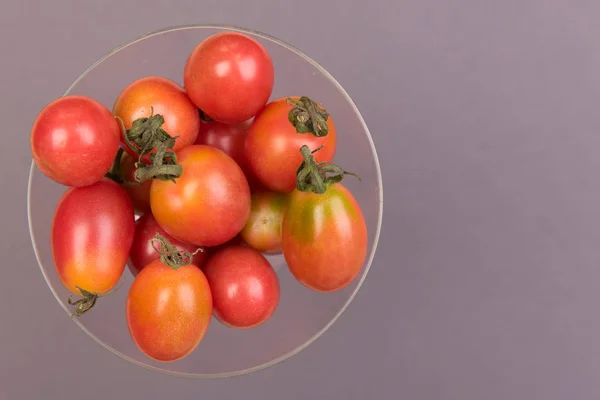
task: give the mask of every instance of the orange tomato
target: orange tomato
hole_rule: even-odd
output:
[[[173,150],[176,151],[194,143],[200,129],[200,116],[197,108],[191,101],[182,87],[171,80],[161,77],[146,77],[135,81],[125,88],[120,94],[113,107],[113,114],[123,120],[126,129],[130,129],[134,121],[140,118],[148,117],[152,114],[160,114],[165,118],[162,127],[171,137],[179,136],[176,140]],[[122,138],[124,149],[137,160],[138,155],[126,144]],[[148,156],[143,160],[148,161]]]
[[[156,360],[165,362],[178,360],[188,355],[199,345],[209,326],[212,316],[212,296],[208,282],[204,274],[197,266],[190,264],[183,266],[176,270],[162,263],[159,259],[144,267],[135,279],[128,294],[126,309],[126,317],[129,331],[134,342],[143,353]]]
[[[150,198],[152,213],[160,226],[175,239],[198,246],[215,246],[226,242],[236,236],[244,227],[250,212],[250,189],[243,172],[236,162],[221,150],[205,145],[193,145],[185,148],[177,153],[178,163],[182,166],[183,172],[176,182],[160,180],[154,180],[151,185]]]

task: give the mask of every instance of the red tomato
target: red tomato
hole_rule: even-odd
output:
[[[330,185],[323,194],[296,190],[291,194],[288,205],[282,224],[282,242],[283,254],[291,272],[302,284],[315,290],[325,292],[338,290],[346,286],[359,274],[365,260],[367,249],[367,228],[362,211],[350,192],[341,183]]]
[[[148,180],[136,185],[127,184],[121,185],[128,194],[133,204],[135,211],[139,214],[145,214],[150,212],[150,189],[152,180]],[[123,177],[127,183],[136,183],[134,175],[136,168],[135,164],[137,157],[137,155],[135,160],[130,154],[123,152],[120,166]]]
[[[65,287],[75,294],[81,294],[77,287],[96,294],[107,292],[119,281],[125,266],[133,240],[135,225],[133,207],[126,193],[117,183],[106,178],[94,184],[84,187],[68,189],[59,201],[53,218],[51,230],[51,243],[55,265],[58,275]]]
[[[242,246],[230,246],[220,250],[208,259],[204,270],[212,291],[214,311],[214,315],[223,323],[228,326],[238,328],[247,328],[254,327],[263,323],[274,313],[278,305],[280,296],[280,288],[277,275],[265,257],[256,250]]]
[[[166,78],[153,76],[140,79],[132,83],[121,92],[113,107],[113,113],[122,119],[126,129],[130,129],[134,121],[140,118],[148,117],[152,114],[160,114],[165,118],[162,127],[171,137],[178,136],[173,150],[176,151],[194,143],[197,137],[200,127],[200,117],[197,107],[191,102],[183,88],[176,83]],[[138,155],[124,143],[124,149],[137,159]]]
[[[214,120],[226,123],[239,123],[247,120],[259,112],[269,99],[274,83],[274,69],[272,61],[268,53],[262,45],[255,40],[245,35],[234,32],[225,32],[210,36],[199,44],[190,55],[184,68],[184,86],[189,96],[195,104],[199,108]]]
[[[238,234],[244,226],[250,213],[250,190],[246,179],[242,171],[235,161],[219,149],[203,145],[192,145],[178,152],[176,157],[184,172],[175,182],[161,180],[154,180],[151,187],[150,200],[152,212],[159,225],[170,235],[179,240],[199,246],[215,246],[226,242]]]
[[[261,252],[268,253],[276,253],[281,252],[281,225],[287,202],[288,195],[276,192],[260,191],[252,194],[251,199],[251,209],[249,218],[244,228],[240,234],[241,238],[251,247]]]
[[[329,133],[325,136],[318,137],[311,133],[297,133],[295,128],[288,119],[288,114],[293,107],[287,104],[286,98],[280,98],[268,104],[254,119],[249,129],[245,145],[246,156],[255,174],[265,187],[273,191],[290,193],[296,188],[296,176],[297,170],[303,160],[299,150],[303,145],[307,145],[311,151],[323,146],[324,147],[313,155],[317,162],[332,162],[336,149],[336,129],[331,115],[327,120]]]
[[[179,241],[169,236],[158,224],[151,213],[148,213],[139,218],[136,223],[135,234],[129,258],[129,268],[135,276],[147,265],[153,261],[160,258],[160,255],[154,247],[160,248],[160,244],[156,242],[154,246],[151,240],[158,233],[163,236],[173,245],[181,251],[185,251],[193,254],[198,248],[198,247]],[[202,266],[206,257],[205,252],[199,251],[193,258],[191,263],[199,267]]]
[[[197,139],[195,144],[202,144],[214,147],[223,151],[232,158],[240,166],[248,181],[251,189],[258,186],[259,182],[252,172],[247,161],[244,148],[245,140],[247,136],[247,130],[250,125],[250,121],[246,121],[238,124],[227,124],[214,121],[212,122],[203,122]]]
[[[66,96],[53,101],[44,108],[36,118],[31,132],[30,143],[34,160],[39,169],[49,178],[63,185],[78,187],[89,185],[101,180],[111,167],[119,147],[121,128],[107,107],[93,99],[82,96]]]
[[[133,341],[142,352],[153,359],[165,362],[178,360],[190,354],[202,340],[209,326],[212,316],[212,302],[211,291],[205,276],[201,270],[192,264],[185,265],[176,270],[162,263],[159,259],[144,267],[134,280],[128,295],[126,307],[126,317],[129,330]]]

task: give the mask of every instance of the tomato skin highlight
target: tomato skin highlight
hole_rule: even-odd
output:
[[[118,150],[120,142],[121,128],[107,107],[95,100],[84,96],[66,96],[57,99],[48,104],[38,115],[31,130],[30,143],[34,161],[43,174],[56,182],[66,186],[79,187],[90,185],[101,180],[110,168]]]
[[[130,334],[137,347],[149,357],[158,361],[167,362],[178,360],[190,354],[200,343],[209,327],[212,315],[212,301],[211,290],[204,274],[197,266],[190,264],[183,266],[176,270],[162,263],[159,259],[144,267],[134,280],[127,297],[126,318]]]
[[[123,184],[122,186],[129,196],[134,207],[135,212],[141,215],[150,212],[150,189],[152,180],[147,180],[137,185],[133,185]],[[136,183],[134,175],[136,169],[135,160],[131,155],[126,152],[123,152],[120,163],[121,171],[126,182]]]
[[[236,236],[244,226],[250,213],[250,189],[242,170],[234,160],[219,149],[204,145],[191,145],[177,153],[177,159],[184,171],[175,184],[170,181],[154,180],[151,187],[150,200],[152,213],[160,226],[170,235],[178,240],[198,246],[216,246],[226,242]]]
[[[191,101],[182,87],[173,81],[162,77],[150,76],[134,81],[122,91],[116,100],[113,109],[114,115],[121,118],[126,129],[130,129],[135,120],[152,115],[160,114],[165,118],[162,127],[172,137],[179,136],[176,140],[173,150],[176,151],[194,143],[197,137],[200,127],[200,116],[197,108]],[[139,156],[126,144],[121,134],[124,149],[137,160]],[[150,158],[146,155],[143,160],[148,162]]]
[[[267,51],[260,43],[246,35],[235,32],[223,32],[211,36],[202,41],[192,52],[189,56],[184,69],[184,86],[189,96],[196,106],[213,119],[220,122],[232,124],[243,122],[254,116],[267,102],[271,94],[274,83],[274,69],[272,61]]]
[[[363,266],[367,251],[367,229],[362,210],[349,190],[338,183],[329,186],[325,193],[319,194],[295,190],[291,195],[282,225],[282,245],[284,257],[292,274],[304,285],[317,291],[328,292],[342,289],[357,277]]]
[[[115,286],[121,278],[132,244],[135,225],[133,207],[125,191],[117,183],[105,178],[96,183],[85,187],[67,189],[56,208],[51,227],[51,244],[56,270],[63,285],[74,294],[81,295],[76,286],[96,294],[100,294],[106,292]]]
[[[144,267],[154,261],[160,258],[160,255],[154,247],[161,248],[160,243],[152,244],[151,239],[153,239],[157,233],[163,236],[173,245],[181,251],[185,251],[193,254],[198,248],[193,245],[176,240],[169,235],[160,227],[151,212],[140,217],[136,222],[133,244],[130,251],[128,266],[133,275],[137,276]],[[194,255],[191,263],[199,267],[203,266],[206,256],[205,252],[201,251]]]
[[[212,291],[213,301],[213,311],[218,320],[229,327],[245,329],[257,326],[263,323],[271,317],[279,304],[280,292],[279,280],[274,270],[264,256],[256,250],[243,246],[229,246],[218,251],[207,260],[204,270]]]
[[[253,172],[265,187],[273,191],[288,193],[293,192],[296,186],[296,176],[297,170],[303,160],[299,150],[303,145],[307,145],[311,151],[323,146],[324,147],[313,155],[316,162],[331,162],[335,156],[337,136],[335,125],[331,116],[326,120],[330,131],[326,136],[318,137],[310,133],[297,133],[295,127],[288,121],[288,114],[293,107],[287,104],[286,98],[280,98],[267,104],[254,119],[248,130],[248,134],[245,145],[246,156]]]
[[[261,252],[271,254],[281,252],[281,226],[284,213],[287,205],[288,195],[282,193],[266,191],[259,191],[251,194],[251,208],[250,215],[246,224],[240,235],[243,240],[251,247]]]

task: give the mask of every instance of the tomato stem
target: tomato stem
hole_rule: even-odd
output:
[[[340,166],[323,162],[315,162],[313,154],[322,149],[325,146],[323,145],[312,151],[304,144],[300,149],[303,160],[297,171],[296,187],[298,191],[307,192],[311,191],[318,194],[322,194],[326,191],[328,186],[342,181],[345,175],[352,175],[361,180],[357,174],[343,170]]]
[[[173,137],[166,132],[162,127],[165,121],[163,116],[159,114],[154,114],[153,108],[151,108],[151,116],[140,118],[134,121],[131,128],[125,132],[124,137],[126,145],[134,152],[139,155],[134,176],[136,181],[140,183],[148,179],[153,179],[170,180],[174,182],[176,178],[180,177],[182,173],[182,167],[176,163],[175,153],[167,150],[174,148],[177,136]],[[143,156],[148,154],[152,165],[146,165],[142,160]],[[150,154],[155,149],[156,153]]]
[[[124,183],[125,180],[122,173],[121,166],[121,159],[124,151],[122,147],[119,147],[112,165],[110,169],[105,176],[111,179],[117,183],[120,184]]]
[[[317,137],[323,137],[327,135],[329,131],[327,121],[329,117],[329,113],[322,107],[307,96],[303,96],[298,100],[287,97],[286,102],[289,106],[293,106],[288,115],[288,119],[295,128],[297,133],[310,133]]]
[[[157,233],[150,241],[151,244],[155,251],[159,253],[161,262],[175,270],[177,270],[181,267],[190,264],[194,256],[205,249],[199,248],[195,252],[191,252],[180,250],[169,242],[163,235]]]
[[[72,294],[68,299],[68,304],[75,307],[73,313],[71,314],[71,318],[76,318],[86,313],[94,307],[98,299],[98,298],[107,296],[115,292],[123,285],[124,281],[122,281],[119,285],[102,294],[99,294],[88,291],[77,286],[76,287],[81,293],[82,297],[75,301],[72,301]]]

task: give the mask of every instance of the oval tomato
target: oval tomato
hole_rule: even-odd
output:
[[[235,161],[240,166],[246,177],[250,186],[252,189],[258,186],[258,181],[252,172],[247,160],[244,148],[247,135],[247,131],[251,121],[247,121],[237,124],[227,124],[214,121],[210,122],[203,122],[197,139],[195,144],[202,144],[214,147],[223,151]]]
[[[55,181],[66,186],[81,187],[100,181],[111,167],[119,147],[121,131],[121,127],[107,107],[95,100],[82,96],[65,96],[50,103],[40,112],[35,121],[31,132],[30,143],[34,161],[43,174]]]
[[[126,129],[130,129],[135,120],[159,114],[164,118],[163,130],[173,137],[178,136],[172,150],[176,151],[194,143],[197,137],[200,127],[200,116],[197,108],[191,101],[182,87],[171,80],[161,77],[151,76],[134,81],[122,91],[115,102],[113,109],[114,115],[120,117],[123,121]],[[125,150],[137,160],[138,156],[125,142],[122,137]],[[150,160],[146,156],[145,161]]]
[[[60,200],[56,208],[51,227],[51,245],[56,269],[59,277],[65,287],[75,294],[82,294],[77,287],[96,294],[102,294],[114,287],[122,275],[132,244],[135,226],[133,207],[126,193],[117,183],[106,178],[96,183],[85,187],[68,189]]]
[[[181,359],[193,351],[201,341],[207,331],[212,315],[212,302],[211,291],[205,276],[201,270],[192,264],[181,266],[176,270],[157,259],[143,268],[134,280],[127,297],[126,318],[130,334],[134,342],[143,353],[156,360],[166,362]]]
[[[136,212],[141,215],[150,212],[150,189],[152,180],[147,180],[138,184],[135,179],[134,174],[136,169],[135,165],[136,161],[131,155],[126,152],[123,152],[121,157],[120,166],[122,175],[125,181],[134,184],[123,184],[122,187],[128,194],[132,202]]]
[[[292,274],[304,285],[315,290],[325,292],[338,290],[346,286],[359,274],[365,260],[367,249],[367,228],[362,211],[350,191],[338,182],[330,186],[321,194],[296,190],[290,196],[288,206],[282,222],[282,246],[285,259]]]
[[[274,82],[274,69],[272,61],[268,53],[262,45],[255,40],[245,35],[235,32],[225,32],[210,36],[199,44],[189,56],[184,69],[184,86],[189,96],[196,105],[200,109],[214,120],[226,123],[239,123],[253,117],[266,103],[270,97]]]
[[[173,245],[181,251],[192,253],[196,252],[197,247],[177,240],[168,235],[158,224],[152,214],[148,213],[140,217],[136,222],[134,238],[129,257],[129,268],[135,276],[147,265],[153,261],[160,258],[160,254],[156,251],[161,249],[160,243],[153,244],[151,241],[157,233],[163,236]],[[193,258],[191,263],[199,267],[203,265],[206,256],[204,251],[199,251]]]
[[[276,192],[260,191],[252,194],[251,199],[251,209],[249,218],[244,228],[240,234],[241,238],[251,247],[261,252],[268,253],[276,253],[281,252],[281,225],[287,202],[288,195]]]
[[[242,246],[230,246],[220,250],[210,257],[205,266],[204,270],[212,291],[214,314],[221,322],[228,326],[238,328],[247,328],[254,327],[263,323],[272,316],[278,306],[280,295],[280,288],[277,275],[265,257],[256,250]]]
[[[303,145],[307,145],[311,151],[323,146],[321,150],[314,154],[316,162],[332,162],[336,149],[336,132],[335,125],[331,116],[327,119],[328,133],[324,136],[318,137],[311,133],[298,133],[295,127],[289,122],[288,116],[293,107],[287,104],[286,98],[280,98],[268,104],[254,119],[248,130],[248,134],[245,145],[246,156],[253,172],[265,187],[273,191],[290,193],[295,189],[297,169],[303,160],[299,150]]]
[[[183,149],[177,153],[177,161],[182,166],[183,172],[176,182],[160,180],[154,180],[151,187],[150,200],[152,212],[159,225],[170,235],[179,240],[199,246],[215,246],[226,242],[238,234],[244,226],[250,213],[250,192],[248,183],[241,169],[234,160],[218,149],[203,145],[193,145]]]

